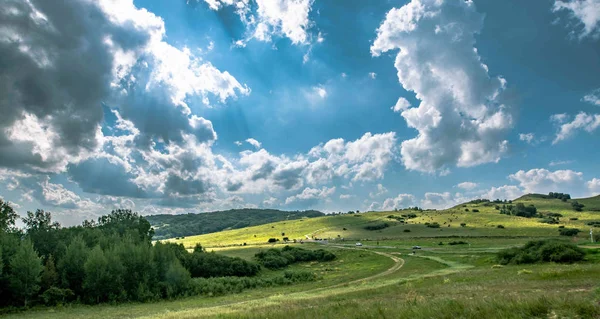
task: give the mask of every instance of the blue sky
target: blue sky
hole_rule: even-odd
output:
[[[441,1],[204,0],[172,1],[138,0],[67,1],[55,6],[41,0],[14,0],[0,12],[0,110],[5,116],[0,121],[0,196],[13,204],[21,215],[38,207],[52,212],[58,221],[71,225],[106,213],[115,208],[130,208],[143,214],[200,212],[245,207],[334,211],[391,209],[412,206],[442,208],[475,198],[514,198],[526,193],[558,191],[581,197],[600,194],[600,46],[600,0],[550,1]]]

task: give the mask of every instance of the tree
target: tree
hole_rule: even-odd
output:
[[[51,254],[46,260],[43,271],[41,277],[41,284],[42,292],[46,290],[57,285],[59,276],[55,266],[54,258]]]
[[[173,297],[183,295],[189,289],[191,278],[189,271],[184,268],[179,262],[173,262],[169,267],[165,275],[165,280],[167,287],[167,297]]]
[[[14,226],[18,215],[9,204],[8,202],[4,202],[1,198],[0,201],[0,231],[7,232],[11,232],[15,230]]]
[[[576,211],[582,211],[583,207],[585,207],[585,205],[581,204],[576,201],[573,201],[572,204],[573,209]]]
[[[24,302],[26,308],[29,300],[36,294],[37,294],[40,288],[41,273],[43,268],[41,259],[35,251],[31,242],[27,240],[21,243],[15,254],[10,261],[10,285],[12,293],[15,296],[20,300]]]
[[[56,229],[60,228],[60,224],[57,222],[52,223],[51,218],[51,213],[40,209],[37,209],[35,213],[28,211],[27,216],[22,219],[25,225],[28,232],[35,231],[45,230]]]
[[[120,263],[119,259],[114,255],[110,256],[110,252],[106,253],[97,245],[90,253],[84,265],[85,277],[83,284],[84,291],[88,299],[96,303],[108,301],[114,301],[118,299],[121,294],[122,289],[121,280],[122,282],[123,267]]]
[[[76,295],[80,295],[82,291],[82,286],[85,276],[84,265],[87,259],[88,250],[81,236],[76,236],[67,247],[64,257],[60,259],[58,267],[60,272],[63,286],[70,288]]]
[[[204,251],[202,245],[200,243],[196,243],[196,244],[193,250],[194,253],[203,253]]]

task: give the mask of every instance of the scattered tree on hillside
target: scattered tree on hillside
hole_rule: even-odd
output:
[[[583,210],[583,207],[585,207],[585,205],[581,204],[576,201],[573,201],[572,204],[571,204],[574,210],[579,212]]]
[[[1,198],[0,201],[0,232],[11,232],[15,230],[14,228],[18,215],[9,204],[8,202],[4,202]]]

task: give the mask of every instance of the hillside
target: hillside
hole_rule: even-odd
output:
[[[594,204],[598,197],[586,199],[574,199],[586,205],[581,212],[574,211],[571,205],[571,200],[564,202],[558,199],[550,199],[535,195],[527,195],[513,201],[513,205],[520,203],[527,205],[534,204],[537,208],[540,216],[529,218],[511,215],[501,214],[496,205],[503,206],[498,203],[476,201],[459,205],[445,210],[405,210],[386,212],[373,212],[354,214],[328,215],[314,218],[289,221],[282,221],[238,229],[187,237],[174,241],[190,247],[199,242],[206,247],[213,247],[250,244],[265,244],[270,237],[282,241],[285,236],[292,240],[307,240],[313,237],[331,239],[335,241],[398,240],[421,238],[467,237],[559,237],[559,226],[584,230],[589,229],[588,222],[600,221],[600,212],[590,211],[595,208]],[[542,223],[543,215],[551,212],[561,214],[558,224]],[[378,225],[384,223],[388,226],[379,230],[369,230],[364,227],[371,225]],[[405,219],[404,224],[396,219],[411,213],[416,214],[415,218]],[[577,235],[583,239],[589,237],[587,230]],[[427,227],[432,223],[439,223],[439,228]]]
[[[173,238],[217,232],[229,229],[235,229],[258,225],[280,221],[300,219],[305,217],[310,218],[325,215],[318,211],[313,210],[303,211],[283,211],[271,209],[254,209],[246,208],[195,214],[173,215],[164,214],[145,216],[155,230],[154,239],[159,239]]]

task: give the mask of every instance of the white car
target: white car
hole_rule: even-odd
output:
[[[363,246],[362,243],[358,242],[354,245],[357,246]]]

